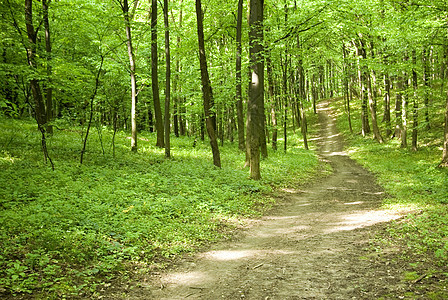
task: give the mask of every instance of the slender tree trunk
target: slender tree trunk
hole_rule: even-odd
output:
[[[402,109],[401,120],[402,124],[401,129],[401,135],[400,133],[401,139],[401,147],[403,148],[407,148],[408,144],[407,143],[407,136],[408,118],[407,114],[408,106],[408,99],[407,90],[408,84],[407,73],[405,76],[404,85],[404,89],[405,91],[403,96],[402,97]]]
[[[54,171],[54,165],[50,157],[48,152],[46,143],[47,123],[47,116],[44,102],[40,86],[38,79],[32,78],[30,81],[30,86],[32,94],[34,99],[35,105],[35,118],[37,122],[39,131],[41,132],[41,145],[44,157],[45,162],[50,161],[51,166]],[[37,69],[36,59],[37,39],[37,33],[35,30],[33,23],[33,6],[32,8],[33,0],[25,0],[25,17],[26,29],[28,40],[27,49],[27,58],[28,64],[30,68],[35,73]]]
[[[162,148],[164,147],[164,125],[161,108],[159,92],[158,71],[158,63],[157,28],[157,23],[158,13],[157,4],[157,0],[151,0],[151,52],[151,69],[152,89],[154,108],[156,123],[157,139],[156,146]]]
[[[414,95],[413,96],[413,116],[412,137],[412,148],[413,152],[418,150],[418,125],[419,127],[418,118],[418,90],[417,92],[418,86],[418,77],[417,73],[415,69],[416,65],[416,54],[414,50],[413,55],[413,60],[414,68],[412,72],[413,74],[412,78],[413,84]]]
[[[304,146],[306,150],[309,150],[308,142],[307,137],[307,130],[308,128],[306,114],[305,110],[303,106],[303,101],[305,100],[302,100],[301,105],[301,131],[304,141]]]
[[[130,65],[131,91],[131,151],[137,152],[137,124],[136,107],[137,103],[136,80],[136,69],[135,60],[132,42],[131,27],[131,17],[129,11],[129,7],[128,0],[124,0],[122,6],[122,10],[125,21],[126,41],[127,48]]]
[[[204,38],[203,25],[203,15],[201,5],[201,0],[196,0],[197,31],[198,33],[199,55],[200,62],[201,76],[204,110],[206,122],[206,126],[207,130],[210,140],[210,144],[212,149],[214,165],[221,168],[220,154],[216,136],[216,124],[217,123],[213,124],[212,110],[213,112],[213,95],[211,86],[209,76],[206,59]]]
[[[238,0],[237,24],[236,31],[236,86],[237,114],[238,134],[238,146],[241,151],[245,151],[245,145],[244,122],[243,106],[242,95],[242,62],[241,58],[242,54],[242,26],[243,4],[243,0]]]
[[[374,137],[379,143],[383,143],[384,142],[379,129],[377,121],[376,107],[374,99],[372,92],[372,87],[370,78],[370,74],[366,74],[368,90],[369,103],[369,107],[371,115]]]
[[[430,83],[429,78],[430,78],[428,65],[429,57],[427,53],[426,48],[424,48],[423,51],[422,55],[423,63],[423,78],[425,90],[424,91],[424,104],[425,126],[426,130],[429,130],[431,127],[430,123],[429,110],[429,105]]]
[[[358,74],[361,93],[362,105],[361,115],[362,129],[362,134],[365,138],[365,136],[370,133],[370,127],[368,117],[368,109],[369,97],[368,86],[367,82],[368,82],[367,76],[370,76],[366,69],[367,67],[363,65],[363,60],[366,56],[366,51],[364,45],[364,43],[362,39],[359,40],[359,45],[357,45],[358,67]]]
[[[285,154],[287,150],[287,131],[288,111],[288,91],[287,80],[288,64],[288,60],[286,55],[284,64],[282,67],[283,77],[282,75],[283,85],[283,97],[284,104],[283,108],[284,108],[283,124],[284,150]]]
[[[350,97],[351,93],[350,92],[350,78],[349,69],[347,61],[347,50],[345,46],[345,45],[342,46],[344,62],[343,66],[344,78],[344,93],[346,105],[347,116],[350,132],[353,133],[352,123],[351,122]]]
[[[165,141],[165,158],[171,158],[170,149],[170,117],[171,79],[171,67],[170,44],[169,26],[168,15],[168,0],[164,0],[164,8],[163,6],[164,14],[165,36],[165,48],[166,70],[165,107],[164,129]]]
[[[47,125],[47,131],[49,134],[53,134],[53,127],[51,124],[54,116],[53,107],[53,91],[51,79],[52,75],[52,67],[51,62],[52,58],[51,39],[51,34],[49,22],[48,11],[48,5],[51,0],[42,0],[43,17],[43,21],[45,30],[45,47],[46,51],[47,71],[48,80],[47,85],[45,88],[46,103]]]
[[[97,72],[95,79],[95,86],[94,90],[90,99],[90,106],[89,119],[87,127],[86,134],[83,141],[83,147],[81,151],[80,160],[80,164],[82,165],[83,164],[84,156],[86,149],[87,142],[89,135],[90,130],[93,119],[94,103],[95,98],[97,94],[100,83],[99,79],[101,74],[104,61],[104,57],[105,56],[101,55],[101,62],[100,67]],[[113,140],[114,150],[114,154],[115,152],[115,147],[114,143],[115,135],[115,131],[114,134]]]
[[[316,74],[313,74],[312,79],[311,85],[313,106],[313,110],[314,114],[317,114],[317,107],[316,103],[318,99],[318,94],[316,84]]]
[[[261,179],[260,164],[260,138],[262,134],[264,122],[263,118],[264,102],[264,75],[263,44],[263,22],[264,0],[250,0],[249,26],[250,28],[249,37],[251,80],[249,87],[248,112],[247,125],[248,144],[250,165],[250,177],[255,180]]]
[[[442,157],[442,161],[439,166],[448,167],[448,93],[447,91],[446,100],[445,118],[444,133],[444,139]]]
[[[276,151],[277,149],[278,130],[277,125],[277,117],[276,113],[277,99],[275,91],[275,85],[273,77],[273,74],[272,61],[269,55],[267,55],[266,58],[267,69],[268,85],[269,85],[268,92],[270,100],[270,111],[272,130],[272,142],[271,140],[273,150]]]
[[[177,112],[176,114],[179,131],[178,135],[185,136],[186,134],[186,130],[184,122],[183,114],[185,113],[184,101],[183,97],[178,95],[176,103],[177,107]],[[177,70],[175,82],[176,86],[180,86],[178,85],[179,79],[179,74],[180,74],[182,70],[181,69],[180,60],[178,57],[176,60],[176,70]],[[181,0],[180,3],[181,4],[181,8],[179,14],[179,28],[182,28],[183,18],[183,11],[182,7],[183,3],[183,0]],[[181,45],[181,38],[179,35],[177,38],[177,48],[179,49]],[[176,87],[176,91],[180,94],[181,94],[181,87],[179,88]]]
[[[403,88],[404,90],[403,83],[403,79],[400,75],[397,79],[397,89],[395,103],[395,130],[394,135],[397,139],[401,139],[402,125],[403,127],[402,121],[401,114],[402,116]]]
[[[390,98],[390,84],[391,86],[390,78],[388,73],[384,73],[384,85],[385,89],[384,98],[384,111],[383,120],[386,124],[386,137],[388,137],[389,138],[392,133],[391,128],[391,122],[390,103],[391,103]]]

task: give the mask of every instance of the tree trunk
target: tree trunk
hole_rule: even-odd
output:
[[[307,123],[306,114],[305,110],[303,106],[303,101],[305,100],[302,100],[301,103],[301,131],[304,141],[304,146],[306,150],[309,150],[308,142],[307,137]]]
[[[268,94],[270,99],[270,111],[272,130],[272,142],[271,140],[273,150],[276,151],[277,149],[278,130],[277,125],[277,120],[276,109],[277,103],[276,99],[277,99],[275,91],[275,85],[273,77],[273,74],[272,61],[269,55],[269,53],[266,57],[268,84],[269,86],[268,90]]]
[[[174,126],[176,137],[183,136],[187,133],[186,132],[182,115],[186,111],[183,105],[184,101],[182,96],[180,96],[181,92],[181,88],[178,88],[180,79],[179,80],[179,75],[181,72],[180,58],[178,56],[176,59],[176,71],[175,79],[174,83],[175,87],[174,89],[178,94],[175,101],[175,109],[176,111],[174,115]],[[183,18],[183,10],[182,8],[183,0],[180,0],[180,6],[181,4],[179,15],[179,28],[182,28]],[[179,35],[177,38],[177,48],[179,49],[181,46],[181,38]]]
[[[413,54],[413,58],[414,68],[412,72],[413,74],[412,78],[413,84],[414,93],[413,98],[413,116],[412,137],[412,150],[417,152],[418,148],[418,125],[419,127],[418,120],[418,82],[417,73],[415,69],[416,67],[416,54],[414,50]]]
[[[30,86],[32,94],[34,99],[35,105],[35,118],[37,122],[39,131],[41,132],[41,145],[44,156],[45,163],[48,159],[50,161],[52,169],[54,170],[54,165],[49,155],[46,144],[46,131],[47,117],[45,108],[45,104],[43,98],[40,86],[38,79],[32,78],[30,81]],[[33,17],[32,0],[25,0],[25,17],[26,29],[28,40],[27,49],[27,58],[28,64],[33,73],[37,71],[36,59],[37,37],[37,33],[35,30],[33,23]]]
[[[214,165],[221,168],[220,154],[216,136],[216,122],[214,125],[213,118],[213,95],[211,86],[209,76],[206,59],[203,26],[203,15],[201,5],[201,0],[196,0],[197,31],[198,33],[199,55],[200,62],[201,76],[203,99],[204,110],[207,130],[210,140],[210,144],[212,149]]]
[[[407,136],[408,118],[407,114],[408,106],[408,100],[407,89],[408,85],[407,74],[403,77],[405,77],[404,82],[404,93],[402,97],[402,102],[401,109],[402,107],[401,113],[402,111],[401,118],[401,124],[402,122],[400,137],[401,135],[401,147],[403,148],[407,148],[408,144],[407,143]]]
[[[287,131],[288,111],[288,91],[287,80],[288,64],[288,60],[286,55],[284,64],[282,67],[283,77],[282,75],[283,87],[283,95],[284,107],[283,105],[284,110],[283,123],[283,134],[284,140],[283,149],[286,154],[287,148]]]
[[[369,107],[371,115],[374,137],[379,143],[383,143],[384,142],[379,129],[377,121],[376,107],[374,99],[372,92],[372,87],[371,83],[370,74],[368,73],[366,74],[368,91],[369,103]]]
[[[389,138],[392,133],[391,128],[391,124],[390,103],[390,89],[391,85],[390,78],[388,73],[384,73],[384,85],[385,89],[384,100],[384,111],[383,120],[386,124],[386,137]]]
[[[241,68],[242,64],[241,58],[242,52],[242,26],[243,4],[243,0],[238,0],[237,24],[236,31],[236,93],[236,99],[237,113],[238,135],[238,146],[241,151],[245,151],[245,145],[244,122],[243,106],[242,95],[242,72]]]
[[[44,91],[46,96],[46,104],[47,126],[47,131],[49,134],[53,134],[53,127],[51,124],[54,116],[53,105],[53,89],[51,85],[52,67],[51,62],[52,58],[51,39],[51,34],[49,22],[48,11],[48,5],[51,0],[42,0],[43,17],[43,21],[45,30],[45,47],[46,51],[47,71],[48,81]]]
[[[166,77],[165,100],[165,116],[164,120],[165,150],[165,158],[171,158],[170,149],[170,109],[171,87],[171,74],[170,41],[169,31],[168,12],[168,0],[164,0],[164,8],[163,6],[164,14],[165,36],[165,48],[166,70]]]
[[[350,78],[349,69],[347,61],[347,50],[345,46],[345,45],[342,46],[344,62],[343,66],[344,80],[344,92],[346,107],[347,116],[350,132],[353,133],[352,123],[351,122],[350,97],[351,96],[350,87],[351,82]]]
[[[402,120],[402,116],[401,118],[402,112],[403,92],[403,79],[400,75],[397,79],[397,88],[395,104],[395,130],[394,135],[397,139],[401,139],[402,125],[403,127]]]
[[[264,0],[250,0],[249,27],[249,45],[251,76],[251,81],[249,87],[248,111],[247,126],[248,150],[250,165],[250,177],[255,180],[261,179],[260,164],[260,138],[262,134],[264,122],[263,118],[264,102],[264,75],[263,44],[263,22]]]
[[[425,126],[426,130],[429,130],[431,127],[430,123],[429,110],[429,105],[430,83],[429,78],[430,78],[429,74],[428,63],[429,58],[425,47],[423,50],[422,56],[423,62],[423,78],[425,90],[424,91],[424,104]]]
[[[159,94],[158,71],[158,61],[157,38],[157,21],[158,15],[157,4],[157,0],[152,0],[151,11],[151,69],[152,89],[154,108],[156,123],[157,139],[156,146],[162,148],[164,147],[164,124],[162,114]]]
[[[444,135],[443,151],[442,156],[442,161],[439,166],[448,167],[448,93],[447,91],[446,100],[445,118]]]
[[[129,14],[129,9],[128,0],[123,1],[122,9],[125,21],[125,25],[126,35],[127,40],[126,41],[130,66],[131,90],[131,151],[137,152],[137,134],[136,111],[137,100],[136,83],[136,72],[135,59],[133,49],[131,31],[131,23],[130,25],[131,18]]]
[[[359,40],[359,45],[356,45],[357,49],[358,63],[358,74],[361,94],[362,104],[361,116],[362,128],[362,134],[365,138],[365,136],[370,133],[370,127],[368,117],[368,110],[369,96],[367,80],[367,76],[370,76],[366,69],[367,67],[363,65],[363,60],[366,56],[366,51],[364,45],[364,43],[362,39]]]

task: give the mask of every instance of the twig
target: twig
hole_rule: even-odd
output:
[[[415,284],[418,283],[424,279],[424,278],[428,276],[428,274],[424,274],[422,275],[411,283]]]

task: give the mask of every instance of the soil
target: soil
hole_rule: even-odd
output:
[[[327,161],[333,169],[332,174],[319,179],[311,185],[285,191],[287,199],[271,213],[252,224],[234,239],[216,244],[192,258],[185,258],[179,265],[161,273],[154,273],[149,280],[121,295],[127,299],[334,299],[405,299],[396,295],[404,295],[409,288],[409,283],[402,280],[403,263],[398,259],[384,259],[384,252],[380,258],[372,249],[370,242],[377,232],[385,227],[386,222],[399,218],[402,214],[381,209],[382,200],[387,196],[372,174],[348,157],[344,149],[343,137],[337,132],[335,121],[327,102],[321,102],[318,108],[320,127],[319,135],[315,138],[321,159]],[[103,298],[117,299],[118,295],[109,295]],[[396,249],[391,250],[397,258]]]

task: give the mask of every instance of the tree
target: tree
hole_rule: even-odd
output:
[[[156,123],[157,139],[156,146],[163,148],[164,146],[164,125],[161,108],[159,93],[158,72],[158,63],[157,28],[157,21],[158,15],[157,4],[157,0],[152,0],[151,11],[151,76],[152,92],[154,108]]]
[[[260,139],[264,130],[264,75],[263,42],[263,34],[264,0],[250,0],[249,25],[249,47],[251,75],[249,89],[249,95],[247,113],[247,133],[250,173],[250,177],[255,180],[261,179],[260,164]]]
[[[170,112],[171,84],[170,86],[171,80],[171,66],[170,43],[169,25],[168,14],[168,0],[164,0],[164,5],[163,9],[164,13],[165,37],[165,51],[166,69],[165,106],[165,117],[164,121],[165,141],[165,157],[169,159],[171,155],[170,152]]]
[[[237,107],[238,141],[239,149],[244,151],[245,147],[244,122],[243,110],[242,91],[242,83],[241,68],[242,64],[241,60],[242,52],[242,24],[243,4],[243,0],[238,0],[237,16],[236,37],[236,93]]]
[[[440,166],[448,167],[448,96],[447,94],[446,101],[445,117],[444,134],[443,150],[442,157],[442,161],[440,164]]]
[[[32,73],[32,77],[29,82],[32,93],[35,103],[34,109],[35,113],[35,118],[37,122],[39,131],[41,132],[41,144],[45,162],[49,160],[53,169],[54,169],[54,165],[49,155],[46,142],[47,124],[48,119],[40,85],[38,77],[36,57],[37,45],[37,36],[39,28],[35,29],[33,22],[33,0],[25,0],[25,17],[26,31],[28,39],[28,43],[24,43],[27,51],[27,59],[29,67]]]
[[[48,80],[47,85],[44,90],[46,96],[46,100],[45,105],[46,103],[47,125],[47,130],[49,134],[53,134],[53,127],[51,123],[53,119],[54,115],[53,108],[53,89],[51,79],[52,74],[51,55],[52,50],[51,43],[51,34],[49,20],[49,12],[48,5],[52,0],[42,0],[43,18],[44,27],[45,31],[45,46],[46,54],[47,70],[47,74]]]
[[[132,40],[131,20],[133,19],[135,11],[138,5],[138,0],[134,0],[134,9],[130,14],[128,0],[123,0],[123,2],[119,1],[125,22],[126,40],[127,49],[129,60],[129,71],[131,82],[131,151],[137,152],[137,119],[136,112],[137,100],[136,77],[136,65]]]
[[[210,82],[205,51],[205,47],[203,27],[203,14],[202,9],[201,0],[196,0],[197,31],[198,39],[199,51],[199,55],[201,74],[201,78],[203,98],[203,102],[206,126],[207,131],[210,141],[210,143],[213,155],[213,161],[215,166],[221,168],[221,163],[220,154],[216,136],[216,127],[213,116],[214,116],[213,109],[213,97],[212,88]]]

